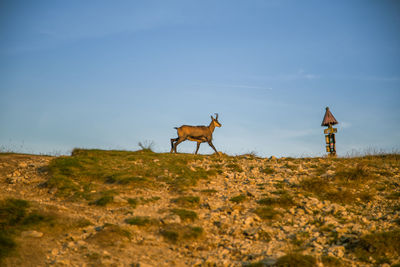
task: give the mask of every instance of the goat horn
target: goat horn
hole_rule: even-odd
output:
[[[216,117],[217,120],[218,118],[218,113],[215,113]]]

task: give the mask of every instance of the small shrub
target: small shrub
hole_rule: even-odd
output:
[[[185,221],[186,220],[194,221],[198,217],[196,212],[190,210],[182,209],[171,209],[171,212],[179,216],[181,220]]]
[[[160,231],[160,234],[169,241],[174,243],[177,242],[177,241],[179,237],[179,233],[177,231],[173,230],[164,229]]]
[[[155,144],[154,141],[144,140],[146,141],[140,142],[139,141],[138,145],[142,150],[144,152],[153,152],[153,148]]]
[[[246,196],[244,194],[240,194],[240,195],[235,196],[231,198],[230,197],[230,201],[235,203],[237,204],[242,202],[246,200]]]

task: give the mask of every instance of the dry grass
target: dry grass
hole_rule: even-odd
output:
[[[372,233],[362,236],[358,239],[353,241],[347,248],[347,249],[355,254],[357,258],[361,260],[366,262],[370,262],[370,258],[373,258],[376,262],[380,264],[387,263],[391,264],[389,258],[400,258],[400,230],[392,230],[394,231]]]
[[[111,224],[106,224],[93,235],[89,237],[86,241],[90,243],[93,243],[99,246],[104,247],[114,246],[122,243],[127,242],[131,239],[132,234],[126,229],[120,226]]]
[[[7,257],[11,255],[17,256],[9,264],[16,264],[28,259],[38,264],[43,260],[40,258],[32,257],[32,248],[36,248],[36,254],[41,254],[40,247],[33,243],[38,241],[33,241],[28,238],[22,239],[17,238],[23,231],[32,230],[44,233],[48,237],[54,239],[60,235],[71,229],[75,229],[88,226],[90,222],[84,219],[74,219],[63,216],[47,207],[46,208],[39,206],[35,203],[20,199],[9,198],[0,200],[0,263]],[[19,250],[24,247],[23,251]]]
[[[289,253],[279,258],[275,264],[276,267],[294,267],[298,266],[307,267],[312,267],[317,266],[316,261],[316,259],[312,256],[308,255],[304,255],[297,253]]]
[[[370,162],[364,160],[360,161],[359,159],[342,161],[344,159],[336,159],[336,161],[333,170],[333,174],[329,176],[324,176],[320,175],[309,177],[301,181],[300,186],[299,184],[300,189],[316,196],[322,200],[328,200],[343,204],[351,204],[355,202],[359,199],[364,202],[372,200],[375,193],[376,182],[380,179],[378,175],[377,177],[376,170],[372,167]]]

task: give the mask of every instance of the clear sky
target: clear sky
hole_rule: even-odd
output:
[[[0,0],[0,149],[32,153],[69,153],[74,147],[136,150],[140,141],[153,141],[155,151],[166,152],[170,150],[170,139],[177,136],[175,127],[183,124],[196,125],[209,125],[212,113],[218,113],[222,127],[215,130],[213,143],[218,150],[232,155],[254,152],[261,156],[316,156],[325,154],[323,129],[320,125],[327,105],[338,121],[337,148],[339,155],[345,155],[353,150],[362,151],[370,149],[400,150],[400,2],[383,0],[337,1],[237,0],[169,1],[14,1]],[[195,151],[196,143],[187,141],[178,150],[191,153]],[[213,153],[207,144],[203,144],[199,152],[205,154]]]

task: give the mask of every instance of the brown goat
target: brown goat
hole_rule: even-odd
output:
[[[211,117],[211,123],[207,126],[194,126],[184,125],[178,128],[174,127],[177,131],[179,137],[171,139],[171,149],[170,153],[177,152],[177,145],[184,141],[188,140],[197,142],[197,146],[195,154],[197,154],[201,143],[206,142],[211,146],[216,153],[218,153],[213,144],[212,143],[212,135],[215,127],[221,127],[221,125],[218,121],[218,114],[216,114],[216,118]]]

